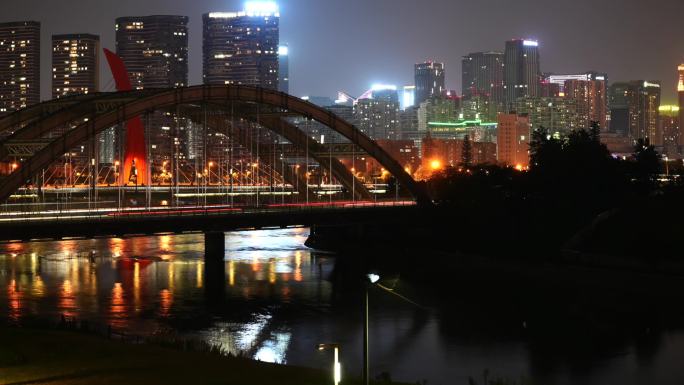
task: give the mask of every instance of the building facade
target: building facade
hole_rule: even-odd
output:
[[[0,23],[0,115],[8,113],[39,103],[40,99],[40,35],[41,23],[33,21]]]
[[[124,61],[134,89],[153,88],[166,88],[183,87],[188,85],[188,18],[184,16],[166,15],[156,15],[152,16],[130,17],[121,17],[116,19],[116,53]]]
[[[137,16],[121,17],[116,19],[116,53],[125,63],[133,89],[171,88],[188,86],[188,17],[175,15],[154,15],[150,16]],[[156,111],[147,117],[143,123],[149,135],[149,156],[153,167],[158,167],[165,162],[176,160],[180,161],[188,155],[188,142],[186,138],[192,128],[186,119],[178,118],[172,113]],[[101,149],[111,144],[104,143]]]
[[[504,83],[506,108],[511,108],[515,103],[517,98],[536,97],[540,95],[540,83],[541,79],[540,64],[540,58],[538,42],[533,40],[514,39],[506,42],[504,57]]]
[[[680,64],[678,67],[678,84],[677,88],[678,96],[678,102],[679,112],[678,119],[680,126],[684,120],[684,64]],[[678,144],[680,147],[684,147],[684,133],[679,135],[679,140]],[[681,126],[680,128],[680,134],[681,132]]]
[[[504,102],[504,54],[500,52],[476,52],[463,57],[462,62],[462,95],[464,99],[470,99],[477,96],[485,97],[489,102],[495,106],[496,110],[502,110]]]
[[[400,108],[396,87],[388,87],[374,89],[370,98],[359,99],[354,107],[355,119],[358,123],[358,128],[373,139],[399,139],[400,135],[400,127],[399,116]]]
[[[444,64],[430,61],[427,62],[416,64],[414,68],[415,92],[415,98],[414,103],[417,105],[431,98],[443,95],[446,91],[445,82],[445,77]]]
[[[681,149],[679,144],[681,141],[681,135],[679,115],[681,111],[679,106],[671,105],[661,105],[659,108],[659,130],[662,134],[663,140],[662,148],[661,152],[671,159],[681,159]]]
[[[99,63],[100,39],[98,35],[82,34],[68,34],[64,35],[52,35],[52,99],[74,95],[94,93],[99,91]]]
[[[277,90],[279,77],[279,14],[277,7],[265,9],[249,9],[239,12],[211,12],[203,15],[203,74],[204,84],[231,84],[257,86],[268,89]]]
[[[497,161],[502,164],[520,169],[528,169],[530,157],[529,151],[529,147],[531,132],[531,124],[527,115],[515,113],[505,114],[501,113],[498,117],[497,136]]]
[[[607,74],[603,73],[589,72],[583,74],[555,75],[550,75],[546,77],[542,87],[546,84],[553,85],[557,85],[558,93],[552,96],[571,98],[575,99],[577,103],[578,112],[585,127],[590,127],[591,122],[597,122],[605,132],[607,128],[608,102],[607,91]]]
[[[585,128],[584,120],[578,113],[577,101],[575,99],[562,97],[551,98],[541,97],[517,98],[514,111],[520,114],[526,114],[532,129],[544,128],[554,135],[567,135],[570,131]]]
[[[635,80],[635,81],[612,83],[609,92],[609,100],[611,115],[611,131],[622,133],[635,141],[647,137],[653,145],[662,146],[663,142],[663,137],[658,124],[661,89],[660,83],[656,81]]]

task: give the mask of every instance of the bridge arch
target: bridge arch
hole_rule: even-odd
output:
[[[202,103],[224,103],[232,101],[254,103],[283,109],[316,121],[332,129],[363,149],[367,154],[375,159],[405,187],[419,203],[429,203],[430,199],[425,190],[405,171],[401,165],[371,139],[350,124],[329,111],[303,100],[284,93],[255,87],[230,85],[204,85],[183,88],[114,93],[111,98],[116,101],[116,106],[109,111],[96,115],[60,136],[51,140],[46,146],[31,156],[16,170],[3,180],[0,186],[0,201],[4,201],[28,180],[72,148],[88,140],[107,128],[152,110],[163,109],[185,104]],[[59,111],[53,114],[54,119],[59,120],[58,115],[66,113]],[[81,103],[87,103],[89,99],[85,98]],[[45,129],[41,128],[27,128],[31,130]],[[35,127],[42,127],[38,123]]]

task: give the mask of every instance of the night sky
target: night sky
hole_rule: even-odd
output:
[[[684,60],[684,30],[680,23],[684,15],[684,0],[413,0],[281,0],[281,41],[290,44],[291,93],[295,95],[335,96],[337,90],[345,90],[357,96],[373,83],[412,84],[414,63],[428,59],[446,62],[447,87],[460,91],[461,56],[470,52],[486,50],[503,50],[505,40],[515,37],[530,37],[540,40],[542,71],[560,73],[593,70],[608,72],[610,81],[637,79],[661,80],[663,84],[663,102],[675,102],[676,65]],[[208,11],[232,11],[242,9],[242,1],[218,0],[18,0],[11,5],[5,0],[0,15],[0,21],[36,20],[42,22],[42,96],[47,99],[50,93],[50,35],[64,33],[93,33],[101,36],[104,47],[114,49],[114,17],[156,14],[176,14],[190,16],[190,84],[201,84],[201,14]],[[110,77],[103,66],[101,86],[109,92]]]

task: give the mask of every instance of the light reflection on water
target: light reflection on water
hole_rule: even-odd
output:
[[[308,229],[294,229],[230,233],[226,235],[225,291],[219,295],[205,291],[204,251],[203,235],[169,236],[33,243],[3,245],[0,249],[0,282],[5,289],[0,294],[0,310],[5,310],[10,321],[33,317],[57,320],[62,316],[90,320],[138,334],[163,334],[171,332],[190,337],[198,337],[222,346],[229,353],[248,355],[263,361],[286,363],[291,335],[284,324],[273,325],[273,311],[281,304],[290,302],[294,296],[319,303],[328,293],[328,284],[322,280],[317,269],[306,269],[313,263],[311,253],[303,244],[308,234]],[[311,290],[325,285],[325,290]]]
[[[360,375],[362,332],[358,285],[346,275],[334,275],[335,258],[315,254],[302,245],[308,235],[307,228],[230,233],[226,235],[225,273],[218,285],[204,264],[204,235],[191,235],[12,244],[0,245],[0,313],[13,322],[34,317],[56,320],[62,315],[87,320],[96,325],[108,325],[141,335],[167,335],[197,338],[222,346],[225,351],[267,361],[329,369],[331,356],[314,348],[319,343],[341,343],[341,360],[348,375]],[[449,316],[443,312],[421,312],[384,293],[371,293],[371,375],[387,372],[395,379],[412,382],[468,384],[468,376],[479,376],[487,367],[494,373],[512,378],[537,373],[538,383],[563,385],[580,383],[590,385],[613,383],[632,385],[644,383],[679,384],[684,376],[680,358],[684,347],[684,333],[662,334],[646,361],[644,353],[627,344],[607,360],[580,367],[565,355],[567,340],[537,352],[524,340],[478,327],[496,320],[496,327],[520,328],[520,320],[504,315],[517,312],[500,303],[466,301],[479,287],[466,290],[447,293]],[[549,301],[527,298],[518,304],[529,302],[547,309]],[[418,263],[434,262],[437,269],[441,267],[437,259],[420,256]],[[484,308],[493,308],[493,312],[480,312]]]

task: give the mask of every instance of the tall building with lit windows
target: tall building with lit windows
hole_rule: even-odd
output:
[[[684,121],[684,64],[680,64],[678,67],[678,74],[679,76],[677,90],[678,91],[679,113],[678,119],[680,127],[680,132],[682,131],[681,126]],[[684,146],[684,133],[679,134],[679,140],[678,142],[679,146]]]
[[[170,88],[188,86],[188,17],[171,15],[151,15],[153,16],[129,17],[121,17],[116,19],[116,53],[125,62],[134,89],[155,88]]]
[[[681,113],[680,107],[675,105],[661,105],[659,108],[659,130],[662,134],[662,148],[661,153],[672,159],[681,158],[681,153],[679,144],[681,141],[681,134],[679,116]]]
[[[360,130],[372,138],[377,140],[382,139],[394,140],[399,138],[401,134],[400,129],[400,105],[396,86],[390,85],[374,85],[369,96],[359,99],[354,107],[354,115]]]
[[[464,99],[471,99],[479,96],[485,98],[499,110],[503,107],[504,85],[504,54],[500,52],[479,52],[472,53],[462,58],[462,95]]]
[[[176,15],[152,15],[146,16],[121,17],[116,19],[116,53],[125,63],[132,85],[136,89],[163,88],[174,88],[188,86],[188,17]],[[174,132],[174,127],[179,127],[179,131],[186,131],[188,124],[186,120],[166,112],[156,111],[149,116],[149,124],[150,158],[152,164],[160,164],[171,159],[171,153],[180,158],[180,154],[175,154],[176,142],[180,143],[179,147],[183,148],[186,144],[179,139],[185,136],[185,132]],[[100,149],[108,149],[100,153],[110,153],[114,150],[108,150],[111,145],[104,140]],[[105,136],[114,134],[105,131]]]
[[[571,98],[577,100],[577,107],[581,122],[584,127],[590,127],[591,122],[597,122],[603,130],[607,129],[607,90],[607,74],[603,73],[589,72],[582,74],[556,75],[549,75],[544,80],[544,85],[558,85],[558,97]]]
[[[431,98],[441,96],[446,93],[444,64],[430,61],[416,64],[414,69],[415,87],[415,96],[414,105],[418,106],[425,101]]]
[[[99,92],[99,62],[100,40],[99,36],[87,34],[69,34],[65,35],[52,35],[52,99],[74,95]]]
[[[39,103],[40,99],[40,33],[41,23],[33,21],[0,23],[0,115],[21,109]]]
[[[539,45],[537,41],[520,39],[514,39],[506,42],[504,57],[504,80],[506,107],[510,109],[518,98],[535,97],[540,96],[540,85],[541,79]]]
[[[269,89],[277,90],[279,79],[279,21],[280,17],[277,4],[273,2],[247,2],[244,11],[238,12],[211,12],[203,15],[203,76],[204,84],[232,84],[258,86]]]
[[[512,112],[499,114],[497,128],[497,161],[502,164],[516,168],[520,170],[528,168],[530,159],[529,151],[529,147],[531,132],[531,125],[529,117],[525,114]]]
[[[661,89],[660,81],[651,81],[635,80],[627,82],[620,82],[611,84],[609,92],[609,99],[611,114],[610,130],[616,132],[635,140],[648,138],[654,146],[663,146],[663,136],[658,124]]]

